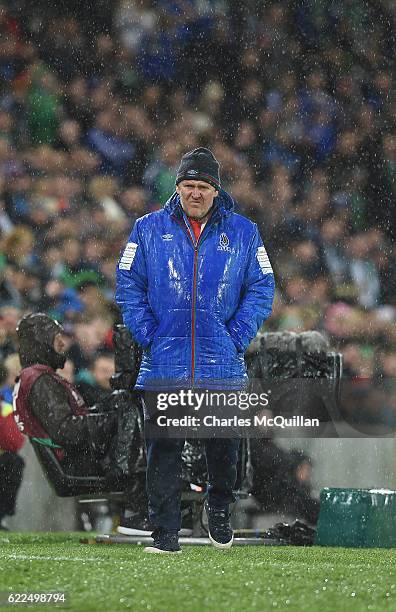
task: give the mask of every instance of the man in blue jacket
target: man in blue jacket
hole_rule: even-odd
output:
[[[162,209],[137,220],[118,264],[116,299],[122,311],[124,322],[144,351],[136,388],[146,391],[186,389],[218,389],[239,390],[245,386],[247,377],[244,359],[245,350],[271,312],[274,290],[273,272],[256,225],[246,218],[233,212],[233,199],[221,188],[218,162],[210,150],[200,147],[183,156],[176,178],[176,192]],[[154,546],[147,549],[151,552],[179,552],[178,533],[180,526],[180,474],[183,440],[146,437],[147,455],[147,490],[149,501],[149,516],[154,528]],[[205,439],[209,483],[206,507],[211,541],[217,548],[228,548],[232,545],[233,533],[230,525],[229,510],[236,478],[238,439]]]

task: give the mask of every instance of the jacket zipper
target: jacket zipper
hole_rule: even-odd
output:
[[[191,356],[192,362],[191,369],[192,387],[194,386],[195,378],[195,332],[196,310],[196,304],[197,282],[197,273],[198,251],[198,247],[199,237],[197,242],[194,246],[194,255],[193,278],[193,290],[192,313],[192,349]]]
[[[191,359],[191,377],[192,387],[194,386],[195,370],[195,332],[196,310],[197,269],[198,255],[198,246],[202,235],[202,231],[195,244],[190,228],[184,219],[184,223],[179,222],[179,220],[175,218],[179,223],[179,224],[187,230],[187,234],[193,246],[194,250],[193,275],[193,289],[192,312],[192,336]]]
[[[198,244],[201,236],[200,235],[195,243],[190,229],[185,221],[186,228],[194,249],[193,276],[193,288],[192,311],[192,327],[191,350],[191,386],[194,387],[195,377],[195,332],[196,310],[197,277],[198,248]]]
[[[196,304],[197,271],[198,253],[198,245],[201,235],[195,243],[191,231],[185,219],[183,219],[183,223],[176,219],[186,232],[192,244],[194,251],[193,274],[193,288],[192,311],[192,315],[191,319],[192,323],[191,355],[191,386],[194,387],[195,367],[195,336]]]

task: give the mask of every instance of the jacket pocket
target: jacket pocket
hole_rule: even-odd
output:
[[[158,325],[149,343],[143,352],[147,357],[150,357],[153,345],[158,334],[159,327]]]
[[[232,337],[228,329],[225,324],[224,328],[225,330],[225,336],[230,346],[235,353],[235,354],[238,353],[238,349],[232,338]]]
[[[239,355],[239,353],[243,353],[243,351],[241,351],[235,342],[232,336],[227,327],[226,326],[227,333],[230,339],[230,340],[235,348],[236,351]]]

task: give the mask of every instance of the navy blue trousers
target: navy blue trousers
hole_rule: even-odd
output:
[[[182,461],[181,456],[184,444],[184,439],[146,438],[147,458],[147,467],[146,480],[149,509],[149,519],[154,527],[161,527],[171,530],[179,530],[181,522],[180,514],[181,496],[181,473]],[[205,447],[208,475],[208,500],[210,505],[217,507],[223,507],[236,500],[233,493],[237,475],[237,467],[239,439],[211,439],[203,440]]]

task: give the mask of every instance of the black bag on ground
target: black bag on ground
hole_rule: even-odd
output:
[[[278,541],[285,544],[300,546],[313,546],[316,534],[316,529],[309,526],[301,521],[297,520],[292,524],[282,523],[278,523],[273,527],[267,530],[267,537]]]

